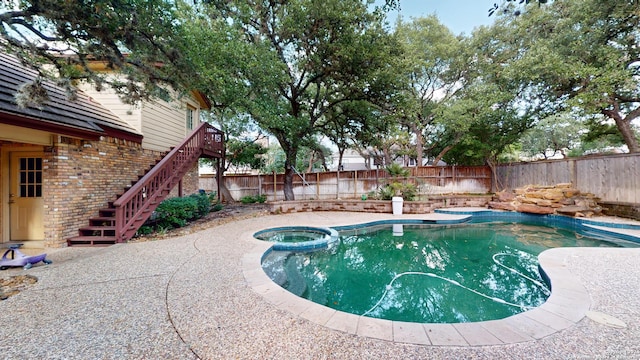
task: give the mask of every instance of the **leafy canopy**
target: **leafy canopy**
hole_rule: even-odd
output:
[[[129,103],[152,97],[167,97],[166,85],[181,89],[186,83],[183,59],[174,46],[180,41],[176,37],[177,20],[175,2],[166,0],[101,0],[79,1],[37,0],[7,0],[0,5],[0,50],[18,56],[21,61],[40,72],[41,77],[55,78],[73,94],[72,81],[83,79],[93,82],[98,89],[108,84]],[[117,69],[123,76],[109,77],[91,66],[96,60],[107,69]],[[54,65],[54,71],[48,71],[44,65]]]

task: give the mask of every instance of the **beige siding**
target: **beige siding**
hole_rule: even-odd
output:
[[[180,143],[190,131],[186,130],[186,104],[174,102],[170,104],[162,101],[156,101],[143,104],[142,115],[143,148],[158,151],[166,151]],[[197,116],[197,106],[196,109],[194,116]],[[198,124],[194,123],[194,128]]]
[[[144,149],[164,152],[177,145],[191,132],[186,129],[186,114],[187,104],[194,109],[194,121],[193,128],[197,127],[200,122],[200,112],[198,102],[191,98],[184,98],[170,103],[160,100],[143,103],[139,105],[129,105],[122,102],[112,89],[108,88],[98,92],[91,86],[84,84],[80,88],[91,97],[143,134],[142,146]]]
[[[131,105],[123,103],[113,89],[107,88],[101,91],[96,91],[94,87],[83,83],[79,88],[97,102],[101,104],[112,112],[121,119],[125,121],[141,133],[142,131],[142,124],[141,105]]]

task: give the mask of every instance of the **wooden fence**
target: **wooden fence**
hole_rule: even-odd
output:
[[[547,185],[552,185],[560,183],[571,183],[581,191],[596,194],[602,201],[640,204],[640,154],[617,154],[619,155],[596,156],[558,160],[540,161],[525,163],[515,163],[497,166],[498,183],[505,189],[512,189],[530,184]]]
[[[501,190],[518,188],[529,184],[546,185],[553,185],[561,183],[571,183],[581,191],[595,194],[601,201],[623,203],[640,204],[640,154],[617,154],[615,155],[591,156],[579,158],[505,164],[497,166],[497,181]],[[374,170],[330,172],[302,174],[294,177],[294,192],[296,199],[355,199],[377,189],[385,183],[387,174],[383,169]],[[493,192],[491,172],[487,166],[473,167],[446,166],[444,167],[425,167],[409,168],[413,171],[407,180],[418,185],[420,195],[445,194],[479,194]],[[224,180],[235,200],[247,195],[266,195],[268,200],[283,200],[283,174],[278,174],[258,175],[224,176]],[[217,189],[214,176],[203,176],[200,180],[200,188],[207,190]]]
[[[301,174],[294,177],[294,195],[297,200],[318,199],[358,199],[363,195],[376,190],[386,183],[388,175],[383,169],[369,170],[310,173]],[[472,167],[447,166],[443,167],[417,167],[411,168],[411,175],[405,180],[418,185],[419,195],[447,194],[452,193],[475,194],[485,194],[491,191],[491,172],[489,168],[484,166]],[[269,201],[283,200],[283,174],[269,174],[265,175],[225,175],[223,179],[233,198],[237,200],[248,195],[265,195]],[[200,188],[209,191],[217,188],[214,176],[200,176]]]

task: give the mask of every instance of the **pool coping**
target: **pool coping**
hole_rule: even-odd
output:
[[[469,347],[469,346],[504,345],[538,340],[559,332],[577,324],[585,317],[591,306],[590,296],[578,277],[570,272],[567,267],[567,259],[574,255],[575,248],[558,248],[546,250],[539,255],[539,263],[553,290],[546,302],[539,307],[503,319],[479,322],[447,324],[433,323],[415,323],[377,319],[338,311],[299,297],[289,292],[272,281],[263,270],[261,264],[263,257],[272,248],[272,243],[260,242],[249,252],[242,257],[242,271],[247,284],[267,301],[280,309],[317,324],[331,329],[355,335],[394,342],[421,345]],[[446,214],[424,214],[426,220],[436,215],[438,219],[446,219]],[[462,218],[459,213],[451,217]]]

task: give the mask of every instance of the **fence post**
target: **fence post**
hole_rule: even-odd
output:
[[[456,166],[454,165],[452,165],[452,188],[454,192],[457,187],[456,182]]]
[[[357,198],[357,187],[358,181],[357,174],[357,170],[354,170],[354,198]]]
[[[277,186],[276,182],[277,176],[276,178],[276,173],[277,172],[273,171],[273,191],[274,201],[278,200],[277,199]]]
[[[340,179],[340,173],[339,168],[336,172],[336,199],[339,199],[339,195],[340,191],[339,187]]]

